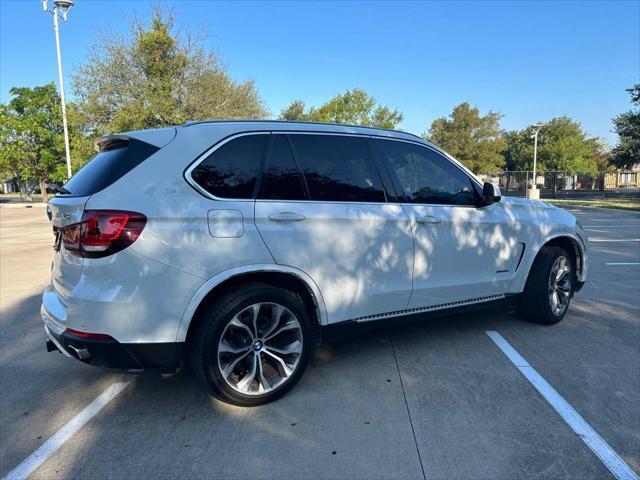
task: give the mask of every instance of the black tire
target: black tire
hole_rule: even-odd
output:
[[[311,318],[305,307],[303,299],[295,292],[259,283],[250,283],[228,292],[206,306],[200,314],[199,322],[195,335],[190,339],[189,351],[190,363],[196,377],[212,395],[225,402],[240,406],[256,406],[276,400],[292,388],[304,372],[313,348],[313,332]],[[232,387],[223,376],[219,365],[218,346],[225,329],[235,316],[252,305],[261,303],[272,303],[280,305],[289,310],[298,320],[302,337],[302,349],[293,372],[278,386],[266,393],[243,394]],[[258,359],[267,357],[257,355]],[[261,371],[265,363],[261,362]],[[254,380],[259,384],[259,379]]]
[[[575,271],[572,256],[562,248],[554,246],[544,246],[537,255],[531,269],[523,292],[519,300],[518,306],[521,314],[525,319],[531,322],[550,325],[560,322],[568,310],[575,286]],[[571,271],[567,274],[568,288],[562,288],[569,291],[566,300],[566,306],[561,312],[553,311],[550,296],[551,292],[550,277],[552,268],[560,257],[565,257]]]

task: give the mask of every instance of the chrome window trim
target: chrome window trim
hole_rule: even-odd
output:
[[[213,153],[227,143],[233,140],[244,136],[255,135],[270,135],[271,131],[253,131],[249,132],[240,132],[229,136],[216,143],[193,161],[187,168],[184,173],[185,180],[197,191],[204,196],[211,199],[221,201],[255,202],[255,198],[235,198],[219,197],[212,194],[200,186],[192,177],[192,172],[205,160]]]
[[[387,201],[388,195],[385,188],[384,182],[378,169],[375,163],[375,160],[371,154],[372,165],[379,177],[379,180],[382,187],[385,198],[385,201],[375,202],[340,201],[338,200],[295,200],[261,199],[257,198],[254,200],[263,202],[264,201],[287,202],[300,202],[324,204],[345,204],[368,205],[382,205],[400,203],[396,202],[391,202]],[[372,135],[344,132],[318,132],[298,130],[299,131],[273,130],[271,134],[300,135],[344,136],[353,137],[359,137],[367,139]],[[303,175],[305,174],[301,171]]]
[[[445,151],[432,144],[426,140],[422,142],[418,140],[406,139],[394,137],[390,137],[373,135],[368,135],[372,138],[384,140],[389,140],[415,144],[429,149],[443,156],[450,163],[460,170],[480,187],[484,185],[475,176],[475,175],[460,162]]]
[[[417,141],[405,139],[370,135],[370,138],[382,140],[403,142],[417,145],[426,148],[443,157],[443,159],[458,169],[478,187],[481,191],[484,185],[476,178],[474,174],[453,157],[444,151],[425,141],[424,143]],[[475,205],[463,205],[443,204],[423,203],[405,202],[404,205],[435,206],[462,207],[467,208],[485,208],[486,206],[479,207]]]
[[[481,189],[483,185],[472,175],[456,160],[445,152],[426,142],[395,137],[366,134],[342,132],[319,132],[299,130],[260,130],[240,132],[231,135],[221,140],[195,159],[185,170],[184,176],[187,183],[202,195],[212,200],[221,201],[253,202],[258,201],[262,202],[281,203],[351,204],[360,205],[379,205],[386,204],[443,207],[474,208],[486,208],[473,205],[460,205],[406,202],[360,202],[331,200],[333,201],[309,200],[264,199],[254,198],[235,198],[219,197],[210,193],[200,186],[192,177],[192,172],[210,155],[225,144],[237,138],[250,135],[264,135],[277,134],[294,135],[298,134],[307,135],[320,135],[347,136],[403,142],[417,145],[427,148],[440,155],[447,161],[456,167]]]
[[[187,183],[204,196],[210,199],[219,201],[250,202],[260,201],[263,202],[287,202],[285,203],[299,202],[325,204],[329,203],[346,204],[378,205],[395,204],[402,204],[398,202],[360,202],[331,200],[333,201],[311,200],[261,199],[257,198],[241,199],[243,198],[235,198],[219,197],[210,193],[200,186],[192,177],[192,172],[210,155],[225,144],[237,138],[249,135],[292,134],[346,136],[369,138],[371,135],[365,134],[334,132],[318,132],[275,130],[271,131],[262,131],[240,132],[229,136],[223,139],[211,147],[198,157],[189,165],[185,171],[184,176]]]

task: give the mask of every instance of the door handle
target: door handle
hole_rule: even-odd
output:
[[[269,220],[276,222],[286,223],[303,221],[307,218],[303,215],[298,214],[291,212],[282,212],[278,214],[273,214],[268,216]]]
[[[435,217],[435,216],[428,215],[426,216],[418,217],[415,221],[419,224],[438,224],[442,222],[443,221],[439,218]]]

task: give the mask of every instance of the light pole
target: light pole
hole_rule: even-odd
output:
[[[530,138],[534,138],[534,147],[533,170],[533,177],[532,186],[527,191],[527,198],[534,199],[539,199],[539,192],[537,189],[536,178],[537,156],[537,151],[538,135],[540,131],[544,124],[535,124],[530,127],[533,129],[533,133]]]
[[[67,171],[67,180],[71,177],[72,173],[71,168],[71,162],[68,131],[66,113],[61,56],[58,19],[59,15],[66,23],[68,10],[73,7],[73,0],[53,0],[54,8],[49,10],[47,0],[41,0],[44,11],[48,12],[52,14],[55,35],[57,54],[60,93],[65,147]]]

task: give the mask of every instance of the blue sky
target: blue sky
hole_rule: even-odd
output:
[[[640,1],[540,2],[336,2],[307,3],[173,1],[178,25],[206,31],[205,45],[219,52],[236,80],[254,79],[270,111],[275,117],[292,99],[301,98],[315,106],[348,88],[363,87],[381,102],[404,112],[403,129],[420,134],[438,117],[449,114],[453,107],[466,99],[483,112],[492,109],[503,113],[503,128],[519,128],[560,115],[568,115],[580,121],[589,134],[602,137],[612,146],[616,141],[610,118],[630,108],[629,97],[624,90],[640,80]],[[33,86],[57,79],[54,39],[50,16],[42,12],[39,0],[0,0],[0,101],[7,102],[11,86]],[[66,92],[71,91],[69,78],[75,67],[84,62],[90,45],[102,30],[126,31],[128,17],[148,18],[152,2],[77,0],[68,23],[61,26]]]

